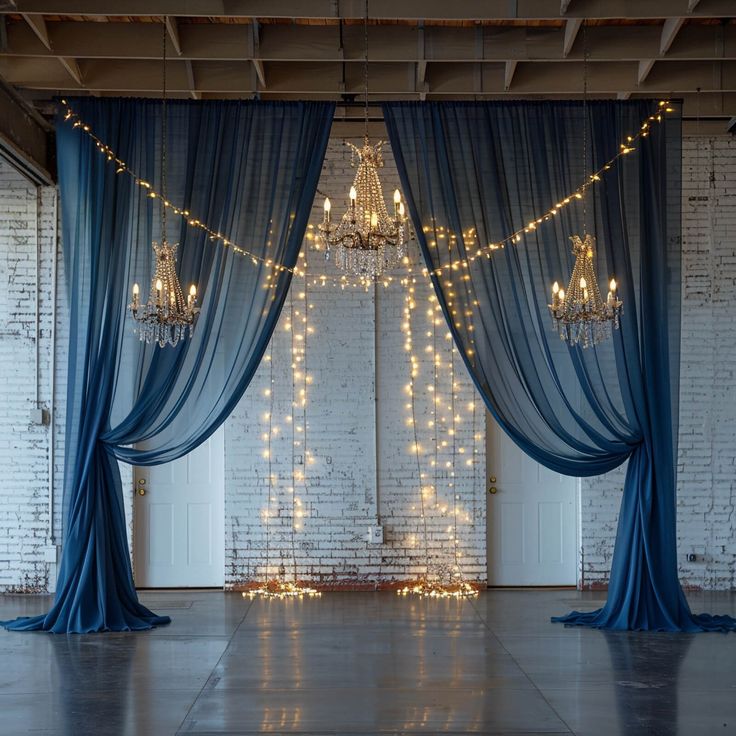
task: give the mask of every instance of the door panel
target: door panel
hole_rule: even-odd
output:
[[[488,493],[487,520],[488,576],[489,586],[576,585],[576,535],[577,479],[555,473],[529,458],[511,441],[489,415],[487,421],[487,464],[489,487],[495,488],[495,493]]]
[[[222,587],[224,583],[224,433],[221,427],[208,441],[183,458],[164,465],[135,469],[134,546],[136,584],[141,587]]]

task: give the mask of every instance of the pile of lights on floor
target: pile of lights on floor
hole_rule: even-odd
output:
[[[258,586],[249,590],[243,591],[242,596],[251,599],[257,598],[274,599],[278,599],[297,598],[302,599],[306,597],[312,598],[317,597],[321,597],[321,592],[298,581],[288,581],[277,578],[271,578]]]
[[[469,583],[465,581],[459,581],[455,583],[443,583],[438,580],[431,580],[423,578],[415,582],[410,583],[397,590],[397,594],[401,596],[406,596],[410,594],[431,598],[465,598],[478,596],[478,590]]]

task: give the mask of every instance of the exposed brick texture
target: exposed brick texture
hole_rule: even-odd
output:
[[[296,279],[273,341],[273,411],[270,472],[265,453],[271,398],[264,394],[271,379],[271,365],[263,363],[240,405],[226,424],[226,584],[237,585],[265,574],[266,538],[263,513],[267,506],[269,472],[276,475],[268,538],[270,574],[292,570],[291,486],[305,516],[296,519],[294,538],[298,574],[304,578],[336,584],[371,584],[414,577],[424,572],[428,558],[423,543],[420,490],[406,387],[410,379],[409,356],[404,347],[405,291],[397,281],[379,290],[307,285]],[[433,485],[436,468],[438,493],[425,496],[430,565],[454,563],[451,536],[454,490],[457,496],[460,567],[467,578],[485,580],[484,415],[479,405],[474,416],[467,406],[473,399],[472,385],[456,357],[456,449],[455,478],[450,476],[452,414],[450,407],[450,345],[442,318],[433,333],[428,315],[430,289],[419,274],[412,323],[414,349],[418,362],[416,420],[422,472],[428,473],[421,485]],[[318,188],[331,197],[337,218],[354,175],[349,150],[341,141],[331,141]],[[306,411],[299,405],[292,424],[291,324],[298,330],[306,302],[309,306],[306,369],[311,378]],[[442,448],[433,468],[434,421],[429,384],[434,388],[431,345],[435,342],[439,360],[437,430],[448,445]],[[335,275],[341,273],[315,249],[314,230],[308,231],[306,243],[310,270]],[[389,152],[381,176],[388,202],[398,178]],[[386,543],[378,545],[366,542],[368,527],[382,522]],[[297,483],[292,485],[291,445],[295,441]],[[317,197],[310,222],[321,219],[322,196]],[[418,261],[417,244],[412,244],[412,261]],[[312,462],[304,466],[305,445]],[[406,276],[405,267],[393,272],[397,277]]]
[[[290,494],[293,452],[297,477],[294,494],[303,512],[293,538],[299,574],[316,580],[353,584],[412,577],[425,565],[419,510],[419,489],[406,391],[410,371],[404,345],[404,292],[396,284],[378,293],[329,286],[307,287],[296,281],[273,341],[273,424],[271,473],[278,475],[269,523],[270,572],[291,568]],[[683,301],[678,526],[681,579],[685,585],[719,589],[736,589],[736,520],[734,512],[736,408],[736,139],[689,137],[684,143],[683,240]],[[49,540],[48,497],[49,426],[31,424],[30,412],[35,406],[35,350],[36,236],[40,245],[39,300],[39,407],[51,410],[50,381],[51,283],[53,243],[54,190],[36,190],[0,161],[0,434],[0,591],[53,589],[57,566],[44,560]],[[446,465],[452,459],[451,413],[447,410],[450,351],[444,325],[431,326],[427,287],[419,280],[412,326],[417,359],[417,428],[424,485],[437,486],[425,496],[431,562],[451,561],[453,489],[459,498],[458,551],[463,573],[472,580],[485,578],[484,420],[480,407],[470,410],[472,391],[459,360],[455,359],[461,420],[456,426],[454,479]],[[265,395],[272,367],[264,362],[248,392],[226,425],[226,584],[235,586],[264,572],[266,538],[263,514],[268,493],[269,462],[263,457],[271,399]],[[582,585],[601,585],[608,579],[623,477],[621,469],[604,477],[583,480],[580,517]],[[55,537],[60,535],[64,418],[68,332],[63,267],[59,259],[56,336],[55,469]],[[311,377],[306,415],[299,405],[292,410],[292,346],[287,319],[298,325],[306,303],[310,304],[305,369]],[[331,196],[336,215],[353,172],[342,144],[331,142],[319,189]],[[440,361],[437,428],[448,445],[439,448],[435,467],[432,394],[433,374],[427,346],[434,341]],[[383,545],[368,545],[364,534],[379,519],[387,539]],[[309,234],[307,254],[313,269],[329,271]],[[383,177],[386,194],[395,187],[396,173],[389,155]],[[123,468],[129,529],[131,524],[131,469]],[[311,222],[318,222],[322,197],[317,198]],[[687,554],[698,554],[697,562],[687,562]]]

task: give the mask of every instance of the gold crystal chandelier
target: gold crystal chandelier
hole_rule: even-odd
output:
[[[163,78],[161,132],[162,138],[161,173],[162,188],[161,193],[161,241],[152,244],[156,259],[154,274],[151,280],[148,300],[141,304],[139,284],[133,283],[132,300],[129,306],[140,340],[149,343],[157,343],[161,347],[168,345],[176,346],[180,340],[192,335],[194,323],[200,310],[196,305],[196,285],[192,284],[185,300],[176,271],[176,254],[177,244],[168,244],[166,237],[166,148],[167,126],[166,93],[166,29],[165,20],[162,24],[163,38]]]
[[[331,201],[325,198],[323,220],[318,226],[320,237],[325,247],[325,257],[329,260],[334,249],[335,264],[341,269],[357,276],[375,279],[384,271],[398,265],[404,256],[406,243],[405,211],[399,190],[395,190],[393,199],[394,209],[393,216],[389,216],[384,199],[378,171],[383,165],[382,147],[384,142],[370,143],[368,135],[368,8],[366,0],[364,29],[365,33],[364,89],[365,95],[365,133],[363,146],[359,148],[351,143],[347,142],[358,159],[357,171],[349,193],[349,204],[338,225],[333,227],[331,216]]]
[[[554,283],[552,289],[552,303],[548,305],[553,317],[553,327],[558,331],[561,338],[571,346],[579,344],[584,348],[593,346],[610,336],[612,328],[618,329],[623,304],[617,295],[617,285],[615,279],[610,280],[608,293],[605,302],[601,299],[594,267],[594,253],[595,239],[586,233],[583,240],[577,234],[571,237],[575,262],[567,291],[560,288],[558,282]]]
[[[584,348],[596,345],[611,335],[612,328],[618,329],[623,303],[618,299],[616,281],[611,277],[606,302],[601,299],[594,266],[594,256],[595,238],[586,232],[586,199],[583,191],[583,239],[578,235],[571,236],[575,261],[567,291],[560,288],[556,280],[552,287],[552,303],[548,305],[553,317],[553,328],[557,330],[561,338],[572,347],[578,345]],[[584,66],[583,71],[583,169],[587,168],[587,129],[588,125],[587,102],[587,48],[585,23],[583,23]],[[590,178],[595,179],[595,174]]]

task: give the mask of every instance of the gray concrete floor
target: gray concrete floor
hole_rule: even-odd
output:
[[[701,736],[736,734],[736,635],[710,634],[688,635],[609,633],[552,625],[548,617],[575,608],[587,610],[600,606],[602,594],[523,590],[485,592],[475,602],[402,599],[392,593],[330,593],[315,601],[249,601],[233,593],[179,591],[142,593],[144,604],[173,618],[172,625],[144,633],[70,636],[0,632],[0,734],[123,734],[127,735],[296,733],[301,734],[412,734],[461,733]],[[50,599],[37,596],[0,596],[0,620],[42,612]],[[690,597],[695,611],[736,614],[736,594],[703,594]]]

